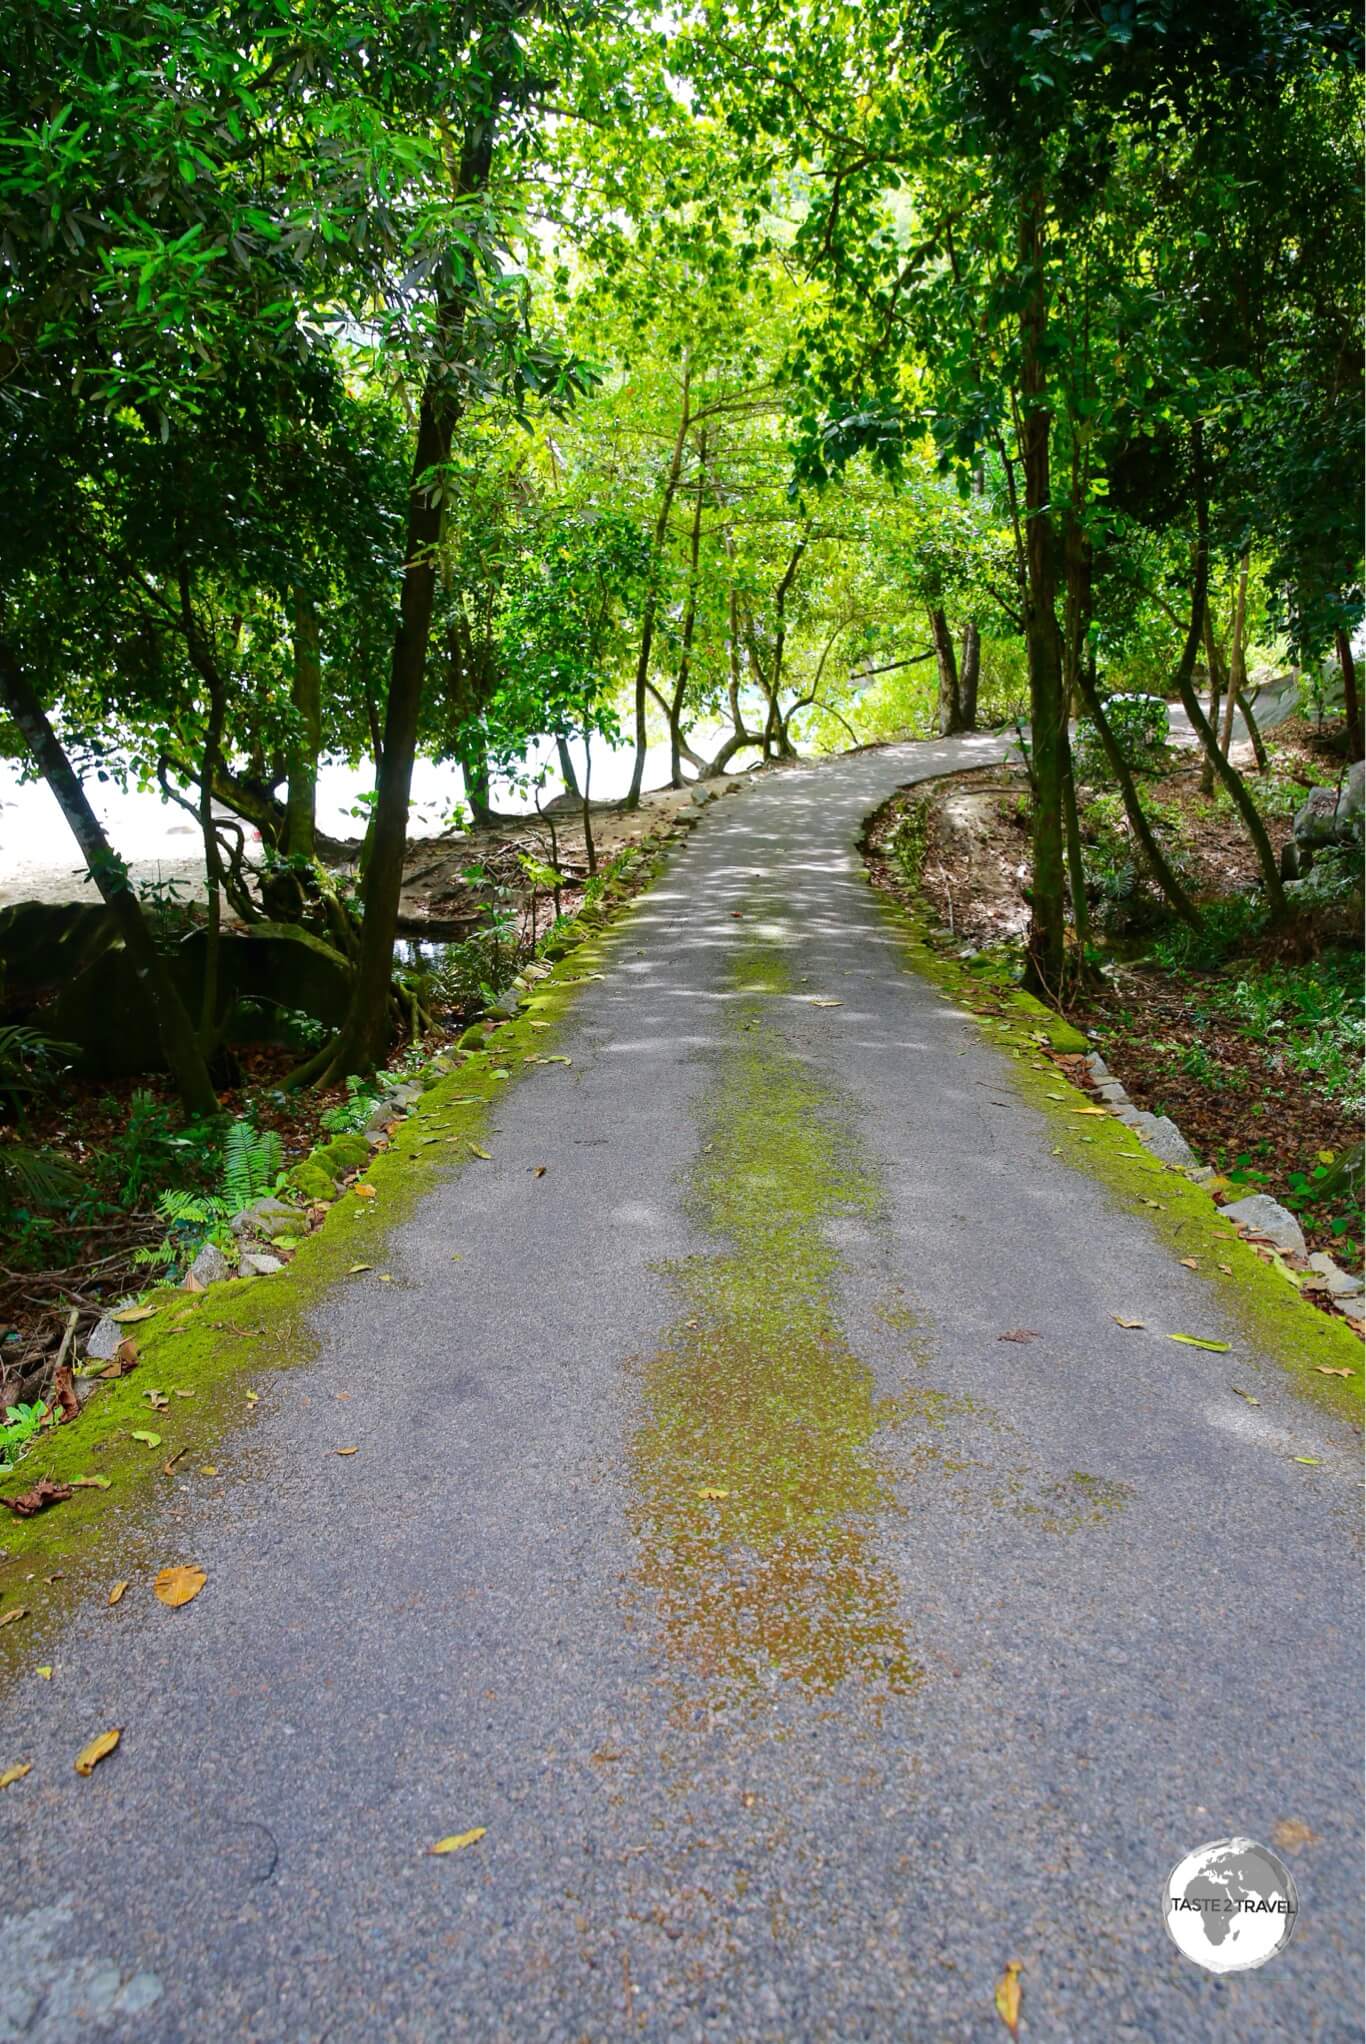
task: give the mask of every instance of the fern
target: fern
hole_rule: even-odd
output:
[[[231,1211],[237,1211],[272,1189],[282,1170],[283,1156],[281,1141],[276,1131],[259,1132],[247,1120],[237,1120],[229,1128],[225,1141],[221,1183],[223,1195]]]
[[[82,1186],[81,1176],[65,1159],[52,1151],[14,1144],[0,1148],[0,1193],[11,1193],[16,1200],[38,1209],[50,1209],[62,1206],[78,1194]]]

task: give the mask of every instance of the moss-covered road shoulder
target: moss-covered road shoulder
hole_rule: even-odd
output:
[[[1363,1347],[1345,1323],[1320,1312],[1243,1241],[1209,1195],[1174,1166],[1161,1163],[1121,1120],[1095,1114],[1093,1102],[1067,1080],[1046,1052],[1081,1053],[1091,1048],[1085,1036],[1009,980],[1007,967],[994,968],[979,957],[970,967],[935,947],[928,924],[893,896],[874,885],[875,900],[897,939],[903,962],[978,1023],[984,1035],[1008,1056],[1017,1092],[1051,1125],[1057,1155],[1095,1180],[1119,1206],[1143,1218],[1180,1260],[1193,1259],[1222,1311],[1242,1330],[1257,1354],[1283,1367],[1297,1392],[1322,1409],[1360,1425],[1363,1407]],[[1322,1374],[1328,1370],[1350,1372],[1347,1376]]]
[[[0,1500],[22,1496],[45,1478],[64,1485],[80,1477],[99,1479],[27,1518],[0,1513],[0,1673],[35,1664],[37,1646],[86,1590],[129,1574],[128,1559],[141,1549],[144,1524],[186,1484],[201,1496],[225,1495],[228,1479],[217,1472],[215,1445],[268,1409],[272,1395],[257,1380],[308,1361],[317,1351],[311,1322],[319,1301],[342,1286],[378,1283],[386,1247],[421,1199],[458,1170],[480,1170],[499,1096],[556,1051],[557,1030],[600,963],[598,941],[616,913],[662,871],[667,841],[682,834],[676,825],[627,858],[591,913],[557,936],[549,971],[528,990],[516,1015],[473,1032],[390,1135],[277,1274],[232,1279],[195,1294],[172,1288],[147,1294],[151,1315],[124,1323],[137,1352],[136,1368],[116,1380],[95,1379],[79,1419],[48,1429],[0,1483]],[[328,1160],[328,1171],[346,1167],[339,1157]]]

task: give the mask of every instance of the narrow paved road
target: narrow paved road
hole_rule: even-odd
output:
[[[390,1245],[391,1287],[355,1282],[325,1307],[319,1360],[270,1381],[251,1429],[214,1458],[236,1477],[225,1504],[176,1503],[163,1545],[206,1566],[210,1586],[190,1609],[130,1627],[88,1610],[58,1645],[58,1680],[26,1683],[3,1704],[0,1760],[23,1748],[35,1773],[0,1798],[0,2039],[507,2039],[1003,2039],[992,1991],[1007,1961],[1021,1961],[1026,2040],[1345,2039],[1360,2035],[1356,1441],[1295,1399],[1143,1222],[1069,1165],[979,1029],[905,968],[852,849],[860,819],[901,781],[998,754],[982,740],[894,749],[762,781],[712,809],[662,881],[621,920],[559,1046],[573,1057],[512,1084],[495,1111],[492,1163],[452,1174]],[[1215,1979],[1181,1959],[1162,1928],[1160,1884],[1189,1848],[1234,1833],[1272,1842],[1287,1822],[1314,1834],[1292,1858],[1303,1910],[1291,1947],[1261,1971]],[[81,1782],[70,1757],[104,1723],[127,1726],[121,1753]],[[1229,1356],[1174,1347],[1158,1335],[1184,1328],[1229,1339]],[[479,1826],[476,1846],[432,1859],[432,1840]]]

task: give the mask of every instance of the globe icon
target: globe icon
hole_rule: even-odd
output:
[[[1183,1955],[1211,1972],[1224,1973],[1259,1967],[1284,1949],[1294,1931],[1299,1902],[1292,1876],[1277,1855],[1249,1838],[1236,1837],[1204,1844],[1181,1859],[1168,1877],[1164,1892],[1164,1917],[1168,1931]]]

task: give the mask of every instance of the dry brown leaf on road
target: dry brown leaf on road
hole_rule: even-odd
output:
[[[128,1580],[124,1579],[116,1582],[110,1590],[107,1601],[111,1607],[117,1605],[126,1592],[129,1586]]]
[[[1315,1366],[1316,1373],[1339,1378],[1348,1379],[1355,1374],[1349,1367]]]
[[[440,1856],[460,1851],[476,1843],[486,1835],[487,1827],[476,1827],[466,1832],[449,1835],[439,1840],[429,1848],[429,1856]]]
[[[82,1748],[74,1763],[75,1771],[83,1777],[89,1777],[96,1765],[116,1749],[121,1739],[121,1728],[112,1728],[93,1739]]]
[[[1114,1314],[1110,1316],[1117,1326],[1124,1329],[1132,1330],[1146,1328],[1146,1323],[1141,1319],[1131,1318]]]
[[[1023,1344],[1042,1337],[1038,1331],[1022,1328],[1017,1328],[998,1335],[997,1340]]]
[[[178,1608],[192,1601],[203,1588],[207,1579],[205,1571],[196,1565],[171,1565],[159,1571],[154,1584],[154,1592],[158,1600],[169,1608]]]
[[[1279,1820],[1272,1830],[1273,1843],[1282,1850],[1295,1851],[1307,1845],[1319,1842],[1319,1837],[1305,1821],[1297,1819]]]
[[[547,1166],[543,1165],[530,1166],[530,1175],[538,1179],[544,1177],[547,1171]]]
[[[64,1361],[53,1375],[52,1400],[60,1409],[64,1420],[71,1420],[79,1417],[81,1406],[75,1387],[72,1365]]]
[[[0,1628],[23,1619],[27,1616],[27,1607],[18,1606],[0,1616]]]
[[[1180,1261],[1183,1267],[1193,1270],[1199,1270],[1199,1265],[1198,1260],[1194,1258],[1182,1258]]]
[[[1021,2003],[1021,1991],[1018,1978],[1022,1970],[1021,1962],[1013,1961],[1008,1963],[995,1991],[995,2008],[1013,2038],[1017,2038]]]
[[[51,1505],[68,1499],[72,1494],[72,1484],[60,1483],[44,1476],[27,1491],[15,1497],[6,1497],[0,1500],[5,1506],[19,1518],[31,1517]]]
[[[335,1453],[339,1456],[345,1457],[355,1455],[358,1451],[358,1447],[353,1445],[336,1448]]]
[[[0,1791],[22,1779],[31,1771],[32,1763],[16,1763],[0,1773]]]
[[[1260,1406],[1260,1400],[1248,1391],[1236,1386],[1230,1386],[1233,1393],[1252,1406]]]

